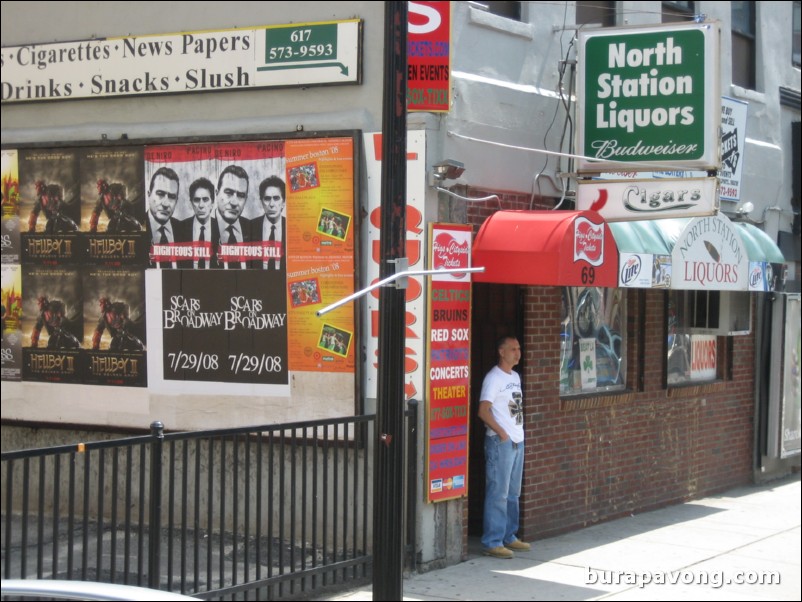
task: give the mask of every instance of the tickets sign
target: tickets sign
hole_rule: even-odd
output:
[[[432,275],[429,286],[427,353],[427,501],[433,502],[467,496],[470,366],[470,340],[471,284],[467,272]],[[431,224],[429,233],[431,270],[470,268],[471,234],[470,226]]]

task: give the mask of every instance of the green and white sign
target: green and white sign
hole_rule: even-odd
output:
[[[361,57],[362,19],[290,24],[220,30],[92,39],[82,41],[8,47],[2,47],[2,103],[12,103],[157,94],[168,94],[280,87],[361,83]]]
[[[719,79],[719,27],[713,23],[693,24],[666,26],[588,30],[579,32],[578,124],[578,153],[584,157],[578,161],[578,172],[592,172],[629,170],[648,171],[659,169],[718,169],[720,153],[718,132],[720,107]]]

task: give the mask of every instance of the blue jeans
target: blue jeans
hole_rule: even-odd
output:
[[[509,439],[501,443],[499,435],[487,436],[485,440],[486,475],[484,515],[484,530],[481,542],[484,548],[494,548],[515,541],[519,525],[519,500],[521,489],[524,453],[524,443],[513,444]]]

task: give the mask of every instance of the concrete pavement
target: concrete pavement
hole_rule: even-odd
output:
[[[802,599],[800,474],[766,484],[740,487],[714,496],[593,526],[533,543],[531,552],[517,553],[514,559],[503,560],[482,556],[478,540],[470,540],[468,561],[450,567],[408,577],[404,581],[404,600],[796,600]],[[318,600],[372,600],[371,586]]]

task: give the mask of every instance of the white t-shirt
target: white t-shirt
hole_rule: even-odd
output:
[[[509,435],[512,442],[519,443],[524,440],[522,394],[520,376],[514,369],[509,375],[496,365],[486,376],[481,389],[480,402],[488,401],[492,403],[492,412],[495,419],[498,423]],[[495,433],[487,426],[488,434]]]

